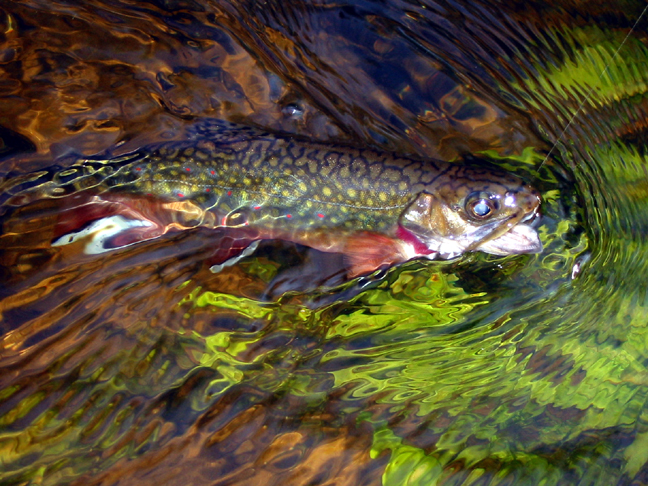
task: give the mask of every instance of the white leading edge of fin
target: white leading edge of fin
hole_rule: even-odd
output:
[[[112,247],[105,247],[106,240],[132,228],[154,226],[150,221],[128,219],[118,215],[106,217],[93,222],[92,224],[77,232],[69,233],[55,240],[52,244],[53,248],[68,245],[87,238],[91,238],[89,242],[85,245],[84,253],[90,255],[100,254],[119,249]],[[135,242],[122,246],[125,247],[133,245],[139,242]]]

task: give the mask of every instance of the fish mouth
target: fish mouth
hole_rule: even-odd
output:
[[[531,226],[539,215],[537,209],[524,215],[516,214],[504,219],[480,227],[459,237],[445,237],[438,235],[428,234],[423,230],[417,231],[418,228],[400,225],[396,236],[404,242],[407,248],[404,252],[409,259],[420,257],[435,259],[451,260],[471,251],[480,251],[499,256],[505,256],[515,254],[526,254],[541,253],[544,249],[536,230]]]
[[[503,256],[513,254],[535,254],[543,252],[543,245],[536,230],[531,225],[536,219],[538,215],[537,210],[526,215],[522,218],[506,232],[475,247],[476,250],[482,251],[494,255]]]
[[[536,220],[537,214],[535,211],[526,215],[506,231],[497,236],[480,243],[464,246],[459,241],[451,239],[445,239],[437,240],[435,244],[429,246],[434,246],[438,257],[445,260],[449,260],[457,258],[467,251],[479,251],[498,256],[504,256],[516,254],[535,254],[543,252],[543,245],[536,230],[530,225]]]

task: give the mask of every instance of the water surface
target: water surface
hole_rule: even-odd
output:
[[[542,254],[497,258],[475,253],[455,262],[411,262],[367,278],[344,281],[337,258],[292,245],[268,241],[242,262],[213,275],[205,261],[217,241],[209,231],[188,231],[97,257],[50,246],[59,207],[48,199],[4,214],[0,239],[0,462],[0,484],[85,485],[492,485],[645,484],[648,480],[648,439],[644,409],[648,396],[647,230],[646,136],[648,40],[642,2],[465,2],[397,1],[310,2],[252,1],[0,0],[0,139],[0,172],[8,177],[91,155],[118,155],[160,140],[180,140],[194,121],[212,117],[328,140],[450,160],[472,154],[486,155],[532,181],[543,193]]]

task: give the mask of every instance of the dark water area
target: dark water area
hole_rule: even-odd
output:
[[[485,156],[532,182],[542,193],[541,254],[496,257],[474,252],[454,261],[412,261],[362,278],[344,279],[341,257],[282,242],[268,241],[235,264],[213,273],[208,262],[214,248],[228,244],[227,237],[199,229],[171,234],[112,253],[85,256],[73,248],[51,246],[61,209],[54,197],[5,212],[0,235],[0,485],[410,485],[648,485],[648,348],[647,249],[648,18],[643,1],[443,2],[422,1],[280,2],[193,0],[0,1],[0,174],[5,180],[90,156],[119,156],[151,143],[183,139],[194,122],[214,117],[329,142],[342,142],[441,160]]]

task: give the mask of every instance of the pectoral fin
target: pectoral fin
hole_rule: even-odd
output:
[[[389,266],[406,261],[410,259],[406,253],[403,244],[399,240],[395,240],[384,235],[367,232],[362,232],[351,236],[344,246],[344,252],[345,261],[348,267],[347,275],[351,278],[371,273],[379,268]]]

